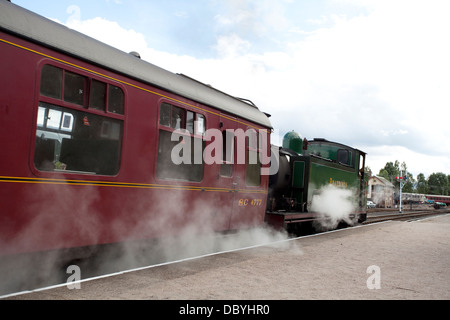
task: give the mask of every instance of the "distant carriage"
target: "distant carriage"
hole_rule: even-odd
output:
[[[450,196],[438,195],[431,195],[427,194],[426,196],[425,194],[426,199],[433,202],[438,202],[443,203],[448,206],[449,204],[450,206]]]
[[[424,203],[426,202],[426,195],[424,194],[413,193],[409,193],[403,192],[402,195],[402,202],[405,203],[411,203],[415,204]]]

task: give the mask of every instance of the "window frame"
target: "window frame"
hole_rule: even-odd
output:
[[[37,79],[38,77],[37,86],[37,96],[39,101],[78,110],[81,108],[87,112],[96,114],[105,115],[114,118],[124,120],[127,106],[127,98],[126,89],[124,85],[118,82],[112,81],[103,77],[63,64],[56,63],[52,60],[45,60],[38,66]],[[47,65],[58,68],[62,70],[61,98],[55,98],[41,94],[41,88],[42,78],[41,80],[42,69]],[[64,100],[65,80],[65,71],[79,75],[87,79],[83,102],[82,105],[74,103]],[[91,87],[93,80],[106,84],[106,106],[104,110],[92,107],[91,106]],[[110,86],[118,87],[123,92],[123,114],[110,111],[109,100]]]
[[[113,81],[98,74],[94,74],[84,70],[48,59],[44,59],[37,65],[35,110],[33,124],[34,131],[31,146],[32,150],[30,154],[30,166],[33,172],[38,175],[59,174],[68,174],[113,177],[119,175],[122,168],[123,153],[125,138],[126,126],[127,94],[126,87],[119,82]],[[45,128],[39,123],[38,115],[41,107],[47,109],[44,114],[47,114],[51,108],[42,106],[41,104],[54,107],[54,109],[62,111],[61,115],[59,132],[64,133],[64,117],[65,113],[72,114],[71,126],[74,126],[74,114],[79,113],[91,114],[99,119],[105,119],[104,125],[110,119],[110,123],[118,123],[120,126],[120,131],[114,130],[109,133],[116,137],[108,139],[116,140],[118,144],[117,155],[117,169],[112,170],[113,173],[106,173],[98,172],[94,173],[75,170],[57,170],[58,168],[47,170],[38,167],[35,162],[36,152],[36,145],[38,137],[38,130],[43,130],[56,133],[58,129]],[[61,93],[58,98],[53,97],[40,92],[43,80],[42,76],[43,70],[47,65],[61,70],[62,82],[59,89]],[[83,105],[64,100],[65,80],[66,71],[84,78]],[[91,85],[94,80],[106,84],[106,107],[102,110],[90,107],[91,99]],[[108,99],[108,91],[111,86],[119,88],[121,92],[123,114],[112,112],[109,110]],[[105,137],[105,129],[102,125],[99,129]],[[56,154],[58,154],[56,149],[54,161],[58,162]],[[118,131],[118,136],[114,132]],[[110,126],[109,129],[115,128]],[[72,110],[76,113],[71,113]]]

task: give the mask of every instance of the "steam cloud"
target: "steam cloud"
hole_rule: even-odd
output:
[[[7,263],[0,262],[0,295],[66,282],[68,275],[65,270],[70,263],[80,266],[82,278],[155,264],[183,259],[217,252],[261,245],[272,245],[275,241],[280,249],[290,248],[293,244],[283,241],[289,238],[285,231],[276,231],[261,224],[261,221],[254,221],[253,227],[225,234],[215,232],[217,225],[226,225],[231,218],[230,214],[221,216],[220,209],[210,203],[221,203],[211,198],[204,200],[201,195],[194,198],[190,192],[178,190],[159,190],[161,197],[156,200],[149,197],[155,191],[145,192],[141,190],[127,196],[129,203],[123,203],[124,208],[133,203],[133,212],[109,215],[108,219],[96,212],[97,204],[102,200],[99,189],[92,187],[84,187],[64,185],[48,185],[42,184],[33,189],[33,193],[22,195],[29,200],[24,206],[24,211],[30,212],[33,217],[15,238],[1,245],[9,248],[9,252],[14,252],[13,247],[25,251],[44,238],[61,248],[70,247],[74,237],[82,236],[92,244],[99,243],[99,229],[107,227],[122,238],[123,242],[110,246],[101,246],[102,252],[88,247],[84,255],[73,260],[67,250],[53,250],[43,255],[24,256]],[[144,235],[156,235],[158,240],[147,241]]]
[[[312,201],[311,210],[318,213],[320,218],[317,222],[325,229],[335,229],[341,221],[342,221],[350,225],[354,224],[349,216],[357,209],[354,190],[341,188],[340,188],[331,184],[323,187],[319,190],[319,194],[313,196]]]

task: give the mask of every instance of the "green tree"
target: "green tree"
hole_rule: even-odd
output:
[[[379,173],[378,175],[393,183],[395,182],[395,177],[399,175],[400,170],[399,169],[399,163],[396,159],[395,163],[391,162],[387,162],[384,168],[380,169]]]
[[[440,172],[438,173],[433,173],[429,176],[428,180],[429,192],[430,194],[441,195],[448,195],[448,176],[445,174]]]
[[[428,186],[428,182],[423,173],[421,173],[417,175],[417,179],[416,192],[420,194],[427,194],[429,193]]]
[[[378,175],[384,178],[389,181],[394,185],[395,189],[399,189],[400,181],[394,178],[400,176],[400,168],[402,169],[404,174],[406,171],[406,164],[404,161],[401,166],[399,160],[395,160],[395,162],[387,162],[384,168],[380,169],[379,173]]]
[[[445,195],[450,195],[450,175],[447,175],[447,194]]]

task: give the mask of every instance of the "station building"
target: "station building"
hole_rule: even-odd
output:
[[[377,206],[377,207],[388,208],[394,207],[394,185],[390,182],[384,178],[379,176],[370,176],[368,183],[368,200],[372,200]]]

